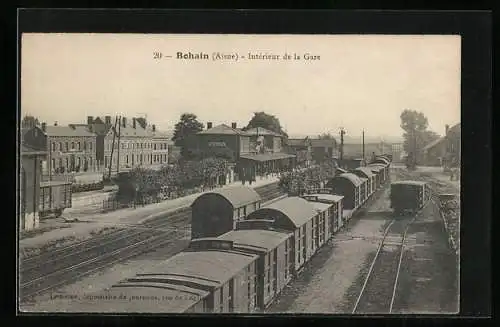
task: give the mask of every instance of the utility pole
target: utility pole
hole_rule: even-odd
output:
[[[363,162],[365,159],[365,132],[363,128],[362,135],[362,146]]]
[[[115,123],[113,129],[113,139],[112,143],[110,160],[109,169],[109,174],[108,176],[110,180],[111,178],[112,165],[114,149],[116,134],[116,129],[118,121],[119,116],[116,116],[115,121]]]
[[[118,133],[117,138],[118,136],[117,147],[117,174],[119,173],[120,161],[120,144],[121,132],[121,128],[122,124],[120,123],[121,121],[121,116],[119,116],[117,117],[118,123]]]
[[[340,147],[340,161],[344,160],[343,159],[343,155],[344,149],[343,150],[344,144],[344,136],[346,132],[345,131],[343,127],[341,127],[340,130],[340,138],[341,142]]]

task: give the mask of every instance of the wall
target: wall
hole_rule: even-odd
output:
[[[20,222],[22,230],[30,230],[38,227],[39,225],[38,206],[40,194],[41,168],[40,169],[41,157],[37,156],[22,156],[21,161],[21,170],[20,183],[25,185],[20,185],[20,203],[24,208],[24,216],[21,216]],[[25,181],[23,184],[23,173]]]
[[[237,156],[239,149],[240,145],[238,139],[238,135],[220,135],[202,134],[198,134],[198,146],[199,150],[204,151],[209,151],[213,147],[226,147],[233,151]]]

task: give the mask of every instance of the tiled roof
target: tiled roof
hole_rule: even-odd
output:
[[[73,125],[73,127],[69,126],[53,126],[47,125],[45,133],[47,136],[60,137],[68,136],[71,137],[95,137],[95,134],[89,131],[87,128],[80,125]]]
[[[234,208],[238,208],[245,205],[256,202],[261,200],[260,196],[253,188],[245,186],[239,185],[233,186],[205,193],[196,198],[192,205],[193,205],[198,201],[203,201],[203,199],[211,194],[217,194],[221,196],[227,200]]]
[[[293,223],[295,227],[300,227],[306,223],[316,215],[314,208],[308,201],[299,197],[289,197],[277,201],[263,207],[251,213],[248,217],[248,219],[252,219],[252,217],[259,218],[263,216],[262,213],[266,211],[275,211],[279,212],[285,216]]]
[[[247,245],[253,247],[259,247],[263,248],[268,251],[273,249],[290,237],[290,233],[286,233],[274,231],[266,230],[236,230],[223,234],[217,238],[223,240],[233,241],[235,246],[239,244],[243,245]]]
[[[221,124],[209,129],[198,132],[198,134],[203,134],[228,135],[248,135],[247,133],[242,131],[238,129],[234,129],[224,124]]]

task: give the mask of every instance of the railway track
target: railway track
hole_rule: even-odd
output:
[[[74,281],[82,277],[114,264],[155,249],[183,237],[190,220],[190,208],[186,208],[167,216],[158,217],[131,228],[122,229],[100,236],[96,237],[53,251],[45,252],[22,261],[20,265],[20,288],[21,300],[25,301],[47,291]],[[265,202],[283,194],[277,183],[273,183],[255,189]]]
[[[408,230],[415,217],[404,217],[406,218],[393,219],[385,230],[383,236],[366,277],[363,285],[352,311],[353,314],[375,314],[392,313],[395,296],[397,291],[399,275],[404,251],[406,236]]]

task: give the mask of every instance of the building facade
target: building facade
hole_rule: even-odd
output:
[[[96,153],[96,135],[88,130],[85,125],[71,124],[67,126],[60,126],[56,124],[52,126],[47,126],[45,122],[40,125],[29,129],[24,135],[24,140],[27,145],[36,148],[43,148],[47,153],[47,161],[43,162],[43,175],[53,175],[64,174],[70,172],[92,172],[97,170]]]
[[[195,145],[197,152],[209,155],[224,155],[229,161],[235,165],[235,171],[239,179],[244,180],[253,180],[256,176],[276,172],[287,169],[295,165],[295,155],[288,154],[283,147],[283,136],[263,128],[256,128],[245,131],[238,129],[236,123],[232,123],[231,127],[227,125],[223,124],[213,127],[212,122],[207,122],[207,129],[198,133],[196,139]]]
[[[336,140],[332,138],[333,139],[311,139],[312,160],[316,163],[320,163],[338,156],[337,148],[337,144]]]
[[[311,140],[307,137],[303,139],[288,139],[287,146],[287,151],[288,153],[296,156],[296,162],[298,167],[309,167],[312,162],[312,149]]]
[[[19,209],[19,222],[20,230],[31,230],[39,227],[39,210],[40,188],[40,184],[42,180],[42,163],[46,160],[47,152],[43,149],[35,148],[21,143],[19,175],[18,187]]]

